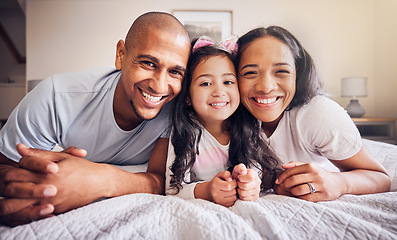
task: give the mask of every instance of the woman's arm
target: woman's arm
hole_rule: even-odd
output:
[[[345,184],[344,183],[343,193],[356,194],[366,194],[383,192],[390,191],[391,181],[386,171],[382,165],[378,162],[368,150],[364,144],[362,148],[357,154],[350,158],[342,161],[332,160],[331,161],[334,165],[340,169],[341,173],[340,173],[342,180]]]
[[[390,190],[391,181],[382,165],[371,155],[364,145],[362,149],[354,156],[350,158],[342,160],[330,160],[335,166],[339,168],[341,172],[330,172],[316,165],[300,162],[293,162],[282,165],[286,170],[280,174],[276,181],[276,185],[275,189],[277,193],[285,195],[292,195],[306,200],[315,202],[317,201],[334,200],[344,194],[366,194],[384,192]],[[309,192],[311,189],[307,183],[311,183],[315,189],[314,193]]]

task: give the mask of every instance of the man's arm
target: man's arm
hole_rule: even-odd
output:
[[[44,216],[33,212],[34,211],[40,213],[40,209],[32,209],[32,204],[39,204],[42,208],[50,206],[55,206],[54,213],[58,214],[79,207],[86,205],[98,199],[119,196],[134,193],[154,193],[158,194],[164,192],[164,180],[163,169],[165,169],[166,153],[163,148],[167,146],[168,139],[161,139],[154,149],[161,149],[161,151],[155,151],[150,159],[147,173],[132,173],[117,168],[108,164],[98,163],[94,163],[82,158],[63,152],[58,153],[41,150],[25,148],[18,145],[18,151],[22,157],[19,164],[23,169],[13,166],[14,173],[4,175],[13,177],[7,180],[9,190],[15,193],[8,199],[1,200],[3,204],[4,214],[0,215],[1,221],[9,225],[14,225],[28,222],[34,219],[38,219]],[[20,188],[14,183],[22,183],[27,186],[34,184],[37,186],[54,186],[56,189],[56,196],[43,198],[41,195],[36,198],[32,198],[28,201],[20,202],[25,196],[31,194],[28,186]],[[48,173],[48,169],[52,169],[54,162],[57,166],[57,173]],[[15,174],[16,170],[21,170],[24,174]],[[43,211],[47,215],[52,213]],[[24,212],[19,210],[24,208]]]

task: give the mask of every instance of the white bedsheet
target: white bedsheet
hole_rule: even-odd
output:
[[[233,207],[227,208],[202,200],[192,200],[186,201],[173,196],[162,196],[147,194],[135,194],[103,200],[75,210],[49,218],[12,228],[0,225],[0,239],[397,239],[397,191],[386,193],[357,196],[353,195],[345,195],[334,201],[313,203],[293,198],[271,194],[263,196],[255,202],[249,202],[237,201]],[[369,149],[386,168],[393,180],[393,187],[396,188],[397,146],[369,141],[364,141]]]

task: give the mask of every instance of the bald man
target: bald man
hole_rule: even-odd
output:
[[[5,198],[0,200],[0,222],[13,226],[26,223],[88,204],[98,199],[140,192],[161,194],[164,190],[164,165],[151,164],[149,159],[164,156],[154,156],[150,155],[157,142],[167,141],[167,133],[170,107],[168,103],[179,93],[190,51],[190,42],[188,34],[182,24],[169,13],[150,12],[142,15],[134,21],[124,41],[120,40],[117,44],[115,67],[96,68],[84,71],[55,75],[45,80],[29,93],[14,110],[0,133],[0,195]],[[114,167],[109,164],[128,165],[145,163],[149,160],[147,172],[134,174]],[[66,149],[60,153],[49,151],[57,144]]]

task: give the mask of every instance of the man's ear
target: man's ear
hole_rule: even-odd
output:
[[[116,69],[121,70],[123,65],[124,58],[126,54],[126,48],[123,40],[119,40],[117,44],[116,54],[115,65]]]

